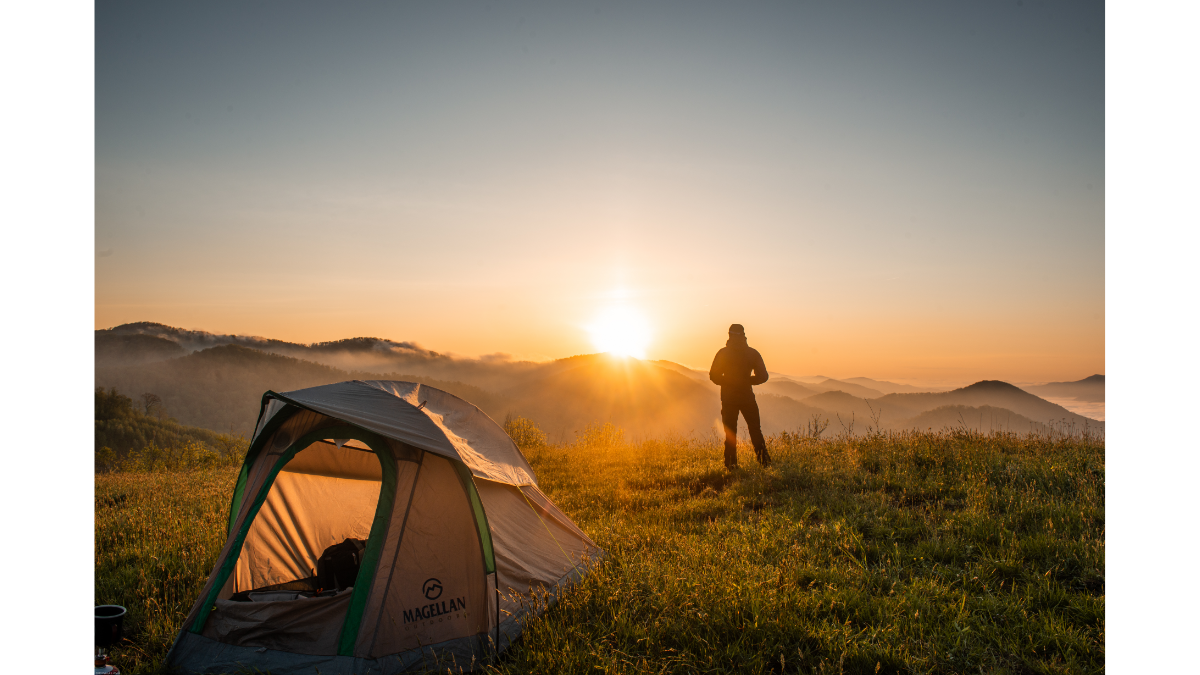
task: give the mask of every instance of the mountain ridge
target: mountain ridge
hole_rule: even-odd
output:
[[[546,362],[454,358],[410,343],[373,338],[354,338],[304,345],[258,337],[224,336],[143,322],[96,331],[96,386],[114,387],[130,397],[152,392],[162,397],[165,408],[183,422],[221,432],[251,430],[264,390],[286,391],[351,379],[406,379],[441,388],[474,403],[495,420],[516,414],[532,419],[555,437],[565,439],[592,423],[613,422],[638,438],[673,433],[719,433],[719,388],[708,381],[707,374],[667,360],[652,361],[601,354],[578,355]],[[1019,424],[1072,423],[1083,427],[1089,420],[1008,383],[984,380],[950,392],[890,393],[827,378],[817,383],[804,384],[781,375],[757,387],[765,434],[806,427],[814,415],[828,419],[833,430],[863,432],[868,424],[888,430],[950,418],[951,413],[926,414],[938,408],[959,406],[952,415],[1008,419],[1007,429]],[[870,394],[865,398],[839,388],[847,383],[852,391]],[[187,353],[189,346],[211,345]],[[179,344],[172,336],[188,341],[187,346]]]
[[[1101,374],[1096,374],[1077,381],[1071,382],[1052,382],[1040,385],[1024,386],[1025,391],[1042,397],[1065,398],[1091,402],[1105,402],[1105,377]]]

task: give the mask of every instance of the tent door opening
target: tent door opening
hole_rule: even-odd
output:
[[[355,586],[371,536],[371,529],[379,504],[383,471],[380,459],[367,442],[347,437],[356,434],[351,428],[320,429],[321,436],[293,454],[279,470],[247,532],[234,572],[231,601],[278,601],[293,593],[297,598],[330,595]]]
[[[321,653],[341,653],[356,635],[396,495],[396,458],[390,445],[376,434],[351,426],[333,426],[309,432],[280,452],[242,523],[206,611],[192,629],[223,641],[234,639],[275,649],[317,649]],[[250,615],[278,614],[292,628],[261,635],[245,619]],[[336,581],[329,589],[322,582],[322,570]],[[358,569],[348,576],[349,561]]]

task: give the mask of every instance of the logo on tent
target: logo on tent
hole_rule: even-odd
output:
[[[423,583],[422,591],[427,600],[432,601],[425,605],[417,606],[403,611],[403,620],[404,624],[427,621],[432,624],[434,619],[439,622],[460,618],[459,612],[463,612],[466,608],[466,602],[464,597],[438,600],[443,593],[443,586],[438,578],[430,578]],[[454,613],[453,617],[445,616]]]

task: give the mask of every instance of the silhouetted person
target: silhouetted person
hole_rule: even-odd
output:
[[[710,379],[721,387],[721,415],[725,433],[724,453],[725,466],[731,469],[737,467],[736,441],[737,420],[739,412],[744,416],[758,461],[765,467],[772,464],[761,429],[759,410],[751,386],[765,383],[769,378],[763,359],[757,350],[749,347],[743,326],[739,324],[732,324],[729,329],[729,338],[725,347],[717,352],[710,370]]]

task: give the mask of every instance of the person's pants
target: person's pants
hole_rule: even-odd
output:
[[[723,396],[721,413],[722,421],[725,431],[724,453],[726,467],[732,467],[737,465],[736,440],[737,419],[740,412],[745,419],[758,461],[764,466],[769,466],[771,462],[761,429],[759,409],[752,393],[748,396]]]

